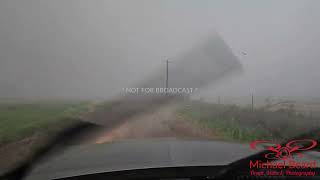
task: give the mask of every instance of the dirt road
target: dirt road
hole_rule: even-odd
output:
[[[204,129],[197,127],[192,123],[179,117],[176,112],[177,105],[173,104],[160,108],[155,111],[151,112],[129,119],[124,123],[110,130],[104,131],[97,136],[93,141],[95,143],[102,143],[116,141],[126,139],[156,138],[170,137],[179,138],[186,138],[217,139],[217,137],[212,131]]]
[[[218,139],[216,135],[211,131],[207,129],[203,129],[196,126],[193,123],[178,116],[176,112],[177,105],[171,104],[158,109],[126,120],[118,126],[110,126],[104,130],[99,128],[97,131],[92,134],[85,134],[84,136],[80,136],[78,141],[74,140],[74,144],[96,144],[116,141],[130,139],[157,138],[167,138],[165,137],[176,138],[201,139]],[[33,152],[36,144],[45,144],[47,137],[43,134],[36,134],[33,136],[10,144],[0,149],[1,158],[0,161],[0,169],[4,171],[9,169],[20,162],[21,162]],[[94,114],[94,110],[91,110]]]

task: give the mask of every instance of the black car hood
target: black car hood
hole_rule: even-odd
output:
[[[30,173],[26,179],[52,179],[98,173],[151,168],[193,166],[205,166],[226,165],[239,159],[255,153],[249,149],[249,144],[242,144],[217,141],[165,139],[148,139],[144,140],[133,140],[110,143],[79,146],[75,146],[68,149],[62,153],[47,158],[36,166]]]

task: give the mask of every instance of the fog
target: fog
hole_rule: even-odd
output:
[[[162,1],[148,0],[122,1],[74,0],[66,1],[58,0],[54,1],[32,0],[23,1],[3,0],[0,3],[0,97],[19,98],[108,98],[120,92],[123,87],[133,87],[141,80],[145,79],[157,71],[165,71],[165,61],[168,57],[172,63],[170,67],[179,65],[178,61],[212,36],[220,37],[242,64],[244,71],[240,74],[202,90],[201,97],[210,98],[220,96],[247,96],[252,93],[258,96],[276,96],[319,97],[320,87],[319,76],[320,36],[319,7],[320,3],[316,0],[312,1],[289,0],[257,1],[253,0],[241,1],[202,1],[168,0]]]

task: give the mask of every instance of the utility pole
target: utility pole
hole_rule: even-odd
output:
[[[169,72],[169,61],[167,58],[166,63],[166,88],[168,88]]]
[[[254,110],[254,98],[252,93],[251,99],[251,103],[252,113]]]

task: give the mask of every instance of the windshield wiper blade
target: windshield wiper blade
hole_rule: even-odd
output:
[[[97,126],[93,124],[85,122],[81,122],[63,131],[53,138],[48,142],[44,145],[37,149],[30,158],[29,158],[23,163],[11,171],[8,172],[3,175],[0,176],[0,179],[13,180],[21,180],[27,174],[30,169],[32,169],[33,165],[38,162],[41,161],[44,156],[45,155],[49,155],[49,154],[58,152],[63,149],[60,147],[66,147],[66,144],[71,143],[77,137],[81,134],[89,131],[94,130],[98,127]],[[60,140],[63,139],[63,141]]]

